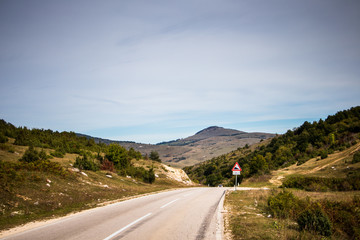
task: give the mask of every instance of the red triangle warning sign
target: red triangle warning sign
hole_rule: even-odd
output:
[[[238,163],[237,161],[236,163],[232,169],[232,171],[242,171],[242,170],[239,164]]]

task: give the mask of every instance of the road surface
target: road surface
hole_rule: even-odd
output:
[[[223,198],[226,188],[187,188],[177,190],[159,193],[117,203],[89,210],[60,219],[49,224],[10,236],[3,238],[8,240],[23,239],[42,239],[46,240],[57,239],[100,239],[104,240],[127,239],[135,240],[138,239],[152,239],[177,240],[192,239],[197,240],[204,239],[208,240],[215,239],[221,239],[222,227],[221,210]]]

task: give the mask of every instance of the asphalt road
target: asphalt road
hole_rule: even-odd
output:
[[[226,188],[187,188],[177,190],[159,193],[117,203],[97,208],[76,214],[70,216],[40,227],[28,230],[6,238],[4,239],[42,239],[46,240],[57,239],[101,239],[105,240],[124,239],[129,239],[133,240],[140,239],[166,239],[176,240],[193,239],[197,240],[204,239],[209,240],[214,239],[218,240],[221,239],[222,227],[222,218],[220,213],[222,205],[222,201]]]

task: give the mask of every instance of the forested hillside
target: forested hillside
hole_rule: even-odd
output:
[[[142,178],[147,182],[151,182],[155,180],[154,174],[152,170],[148,171],[140,167],[134,167],[131,163],[132,158],[138,160],[144,157],[140,153],[131,148],[129,150],[117,144],[113,144],[107,145],[103,143],[97,143],[92,139],[77,136],[74,132],[55,132],[51,130],[37,129],[29,129],[25,127],[17,127],[0,119],[0,149],[13,152],[12,145],[8,144],[8,139],[14,139],[14,145],[25,146],[30,146],[20,160],[26,163],[43,164],[53,157],[62,158],[67,154],[78,154],[74,166],[86,170],[107,170],[118,173],[123,176],[132,176]],[[49,156],[42,150],[36,150],[36,148],[47,149],[51,149]],[[162,161],[158,158],[153,160]]]
[[[332,116],[328,116],[325,121],[321,119],[312,123],[305,122],[299,127],[292,130],[288,130],[285,134],[277,136],[270,141],[261,143],[254,150],[246,146],[230,153],[212,159],[203,163],[193,166],[183,168],[193,180],[213,186],[220,183],[231,183],[232,175],[231,169],[235,162],[238,162],[242,168],[242,173],[241,178],[268,173],[269,171],[297,163],[299,165],[314,157],[326,158],[330,154],[338,150],[343,150],[355,144],[359,141],[360,127],[360,105],[347,110],[341,111]]]

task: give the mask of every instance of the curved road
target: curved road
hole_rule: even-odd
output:
[[[159,193],[125,201],[101,207],[75,214],[43,226],[36,228],[4,238],[13,240],[18,239],[88,239],[114,240],[117,239],[172,239],[176,240],[191,239],[197,240],[204,239],[221,239],[222,229],[222,220],[220,212],[222,207],[222,202],[226,188],[187,188],[177,190]]]

